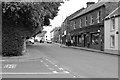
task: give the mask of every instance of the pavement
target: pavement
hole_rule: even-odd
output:
[[[55,64],[49,57],[45,56],[42,52],[32,49],[33,47],[31,46],[37,45],[35,44],[33,45],[28,45],[27,48],[28,46],[26,53],[27,54],[22,55],[24,56],[12,57],[2,57],[2,60],[1,58],[0,62],[2,62],[2,66],[0,68],[2,68],[2,73],[1,72],[0,74],[2,74],[2,79],[3,78],[76,78],[76,76],[72,74],[68,71],[64,69],[64,68],[59,65]]]
[[[120,54],[115,54],[108,52],[98,50],[89,48],[83,47],[71,46],[67,46],[63,44],[62,45],[59,43],[55,43],[61,46],[59,47],[69,48],[78,49],[87,51],[94,52],[107,54],[120,56]]]

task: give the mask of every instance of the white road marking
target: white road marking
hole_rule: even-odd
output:
[[[59,70],[65,70],[63,68],[59,68]]]
[[[57,67],[59,66],[57,65],[53,65]]]
[[[49,60],[47,61],[54,65],[55,63]]]
[[[68,71],[62,71],[65,73],[71,73]]]
[[[76,78],[76,76],[72,76],[75,78]]]
[[[16,64],[7,64],[2,68],[12,68],[10,69],[16,68]]]
[[[1,74],[6,74],[6,75],[8,74],[11,75],[9,74],[14,75],[33,75],[46,74],[66,74],[68,73],[54,71],[55,72],[47,72],[35,73],[0,73]]]
[[[48,60],[47,58],[46,60]]]
[[[59,73],[56,71],[51,71],[54,73]]]

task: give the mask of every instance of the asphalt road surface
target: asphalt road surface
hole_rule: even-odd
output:
[[[23,57],[8,58],[4,58],[0,61],[2,61],[2,77],[5,78],[21,77],[24,78],[45,78],[118,78],[118,56],[114,55],[105,54],[93,52],[90,52],[82,50],[60,47],[60,45],[55,43],[51,44],[44,43],[40,44],[41,43],[37,43],[33,45],[27,46],[27,54]]]

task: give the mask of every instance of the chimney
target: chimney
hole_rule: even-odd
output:
[[[95,2],[87,2],[86,5],[87,3],[87,7],[89,7],[91,5],[95,4]]]

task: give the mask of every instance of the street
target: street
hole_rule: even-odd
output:
[[[105,54],[93,52],[90,52],[82,50],[60,47],[60,44],[56,43],[49,44],[45,43],[35,43],[37,44],[27,46],[27,53],[25,56],[17,58],[7,58],[7,57],[2,59],[2,77],[5,78],[21,77],[25,77],[45,78],[118,78],[118,56],[114,55]]]

